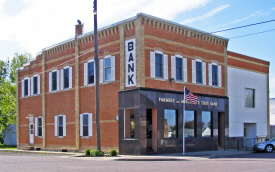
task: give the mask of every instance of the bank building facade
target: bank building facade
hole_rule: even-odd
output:
[[[104,152],[115,149],[121,154],[139,155],[177,153],[199,151],[208,151],[226,147],[229,141],[269,136],[269,62],[232,52],[227,49],[228,39],[146,14],[140,13],[133,17],[100,29],[98,33],[99,57],[99,78],[101,147]],[[63,150],[82,151],[88,148],[96,150],[97,142],[95,116],[95,74],[94,51],[94,32],[83,33],[83,24],[77,24],[75,28],[75,37],[68,40],[43,49],[36,57],[17,71],[17,106],[17,145],[19,149],[29,146],[44,150]],[[194,104],[189,101],[184,100],[184,87],[199,97]]]

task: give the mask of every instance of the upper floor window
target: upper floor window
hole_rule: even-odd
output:
[[[35,136],[42,137],[42,117],[36,117],[35,120]]]
[[[55,116],[55,136],[61,137],[66,136],[66,115],[57,115],[59,116]]]
[[[173,56],[171,56],[171,78],[175,79],[177,81],[183,82],[187,82],[187,59],[182,57],[183,56],[177,55]]]
[[[216,64],[217,63],[210,63],[209,65],[208,63],[208,68],[209,72],[208,70],[209,80],[209,85],[220,87],[222,86],[221,81],[222,77],[221,79],[221,66]]]
[[[100,61],[100,83],[107,83],[115,80],[115,56],[107,55],[109,56],[106,56],[102,59]]]
[[[26,97],[30,95],[30,78],[27,77],[23,79],[21,83],[22,85],[22,97]]]
[[[192,83],[194,83],[206,85],[206,63],[201,61],[202,60],[197,59],[196,60],[192,60]]]
[[[153,79],[154,78],[168,79],[168,56],[159,51],[153,51],[155,52],[150,52],[150,75]]]
[[[40,94],[40,75],[34,75],[31,79],[31,95],[33,95]]]
[[[59,71],[61,71],[61,90],[72,88],[72,67],[67,66],[65,67]]]
[[[51,92],[60,90],[59,89],[59,70],[53,70],[53,71],[49,73],[49,91]]]
[[[255,108],[255,89],[245,88],[245,107],[254,108]]]
[[[85,114],[80,114],[80,136],[85,136],[83,137],[87,136],[85,137],[89,136],[92,136],[92,115],[91,113],[87,114],[89,113]]]
[[[89,63],[84,63],[84,85],[91,85],[95,83],[95,65],[94,60],[90,60],[90,61],[87,62]]]

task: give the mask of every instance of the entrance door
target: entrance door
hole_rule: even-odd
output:
[[[219,146],[223,148],[224,146],[225,132],[225,128],[224,124],[225,126],[224,117],[224,112],[219,112],[218,115],[218,142]]]
[[[29,117],[29,144],[34,144],[34,130],[33,117]]]
[[[157,153],[157,109],[147,109],[147,116],[146,114],[147,120],[147,154],[153,154]]]

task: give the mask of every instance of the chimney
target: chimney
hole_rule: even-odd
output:
[[[82,24],[80,20],[77,20],[78,24],[76,25],[75,26],[75,38],[76,40],[78,36],[81,35],[82,35],[83,31],[83,22]]]

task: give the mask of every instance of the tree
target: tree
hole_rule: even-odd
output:
[[[0,91],[0,132],[9,124],[15,124],[16,122],[16,85],[15,85],[10,81],[7,79],[2,78],[1,80]]]
[[[4,61],[0,60],[0,82],[1,84],[1,79],[4,78],[6,78],[8,74],[9,65],[9,61],[7,58],[7,61]]]
[[[11,62],[10,69],[10,79],[12,82],[16,82],[16,69],[22,67],[23,65],[24,64],[29,62],[32,56],[32,55],[28,53],[22,54],[15,53],[15,55],[12,60]]]

